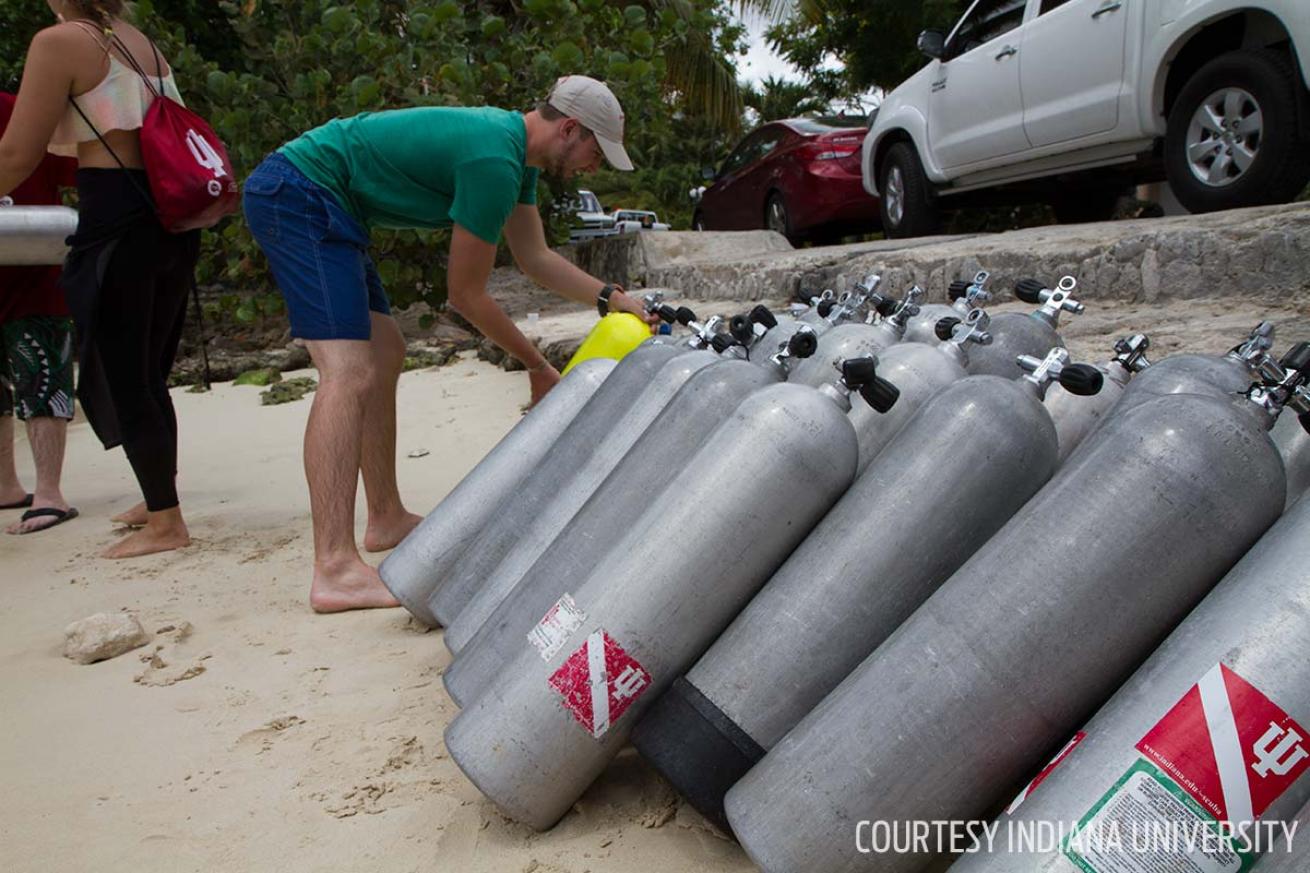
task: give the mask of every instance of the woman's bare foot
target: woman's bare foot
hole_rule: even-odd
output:
[[[400,605],[385,587],[376,569],[356,557],[329,565],[316,564],[311,588],[310,601],[311,606],[317,613],[327,613],[359,609],[396,607]]]
[[[182,517],[179,506],[157,512],[148,512],[144,526],[124,538],[101,553],[101,557],[118,559],[134,557],[186,547],[191,543],[188,530]]]
[[[136,505],[126,510],[111,517],[111,521],[118,524],[130,527],[142,527],[147,523],[148,517],[148,513],[144,500]]]
[[[393,517],[377,519],[370,518],[364,537],[364,549],[369,552],[379,552],[394,548],[422,521],[422,517],[408,512],[403,512]]]

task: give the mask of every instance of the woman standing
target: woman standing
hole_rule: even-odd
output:
[[[181,102],[170,68],[146,36],[123,20],[124,0],[47,0],[60,23],[38,32],[31,43],[12,120],[0,144],[0,197],[10,192],[32,172],[46,151],[78,157],[79,224],[64,271],[65,294],[81,336],[78,395],[92,427],[107,449],[122,444],[143,493],[144,502],[116,519],[141,528],[101,553],[108,558],[125,558],[183,547],[190,542],[176,492],[177,422],[166,384],[183,326],[185,305],[198,253],[199,232],[167,233],[156,217],[141,156],[140,127],[156,92]]]

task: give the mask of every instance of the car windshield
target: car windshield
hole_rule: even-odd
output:
[[[579,190],[578,195],[580,206],[579,211],[586,212],[602,212],[601,204],[595,194],[586,190]]]

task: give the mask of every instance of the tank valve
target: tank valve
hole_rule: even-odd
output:
[[[971,281],[962,279],[952,281],[948,289],[948,297],[953,302],[963,299],[970,309],[981,307],[992,300],[992,294],[985,289],[985,284],[988,280],[990,275],[987,271],[978,271]]]
[[[920,286],[916,285],[911,287],[902,300],[896,301],[895,305],[887,319],[891,327],[899,334],[903,336],[909,321],[920,312],[920,306],[926,294]]]
[[[748,317],[752,324],[762,326],[766,331],[777,326],[777,319],[767,306],[761,304],[755,306],[750,312]]]
[[[733,339],[744,345],[750,344],[755,336],[754,325],[748,314],[738,314],[731,317],[729,321],[729,333]]]
[[[1085,306],[1071,296],[1078,284],[1074,276],[1064,276],[1053,290],[1046,288],[1043,283],[1035,279],[1020,279],[1015,286],[1015,295],[1022,301],[1033,304],[1040,304],[1040,308],[1033,315],[1045,321],[1053,327],[1058,327],[1058,320],[1061,312],[1080,314],[1085,311]]]
[[[986,331],[990,324],[990,316],[982,309],[976,308],[971,310],[964,319],[949,316],[939,320],[933,328],[938,339],[944,342],[952,341],[961,346],[969,341],[981,345],[989,345],[992,341],[992,335]]]
[[[1140,372],[1150,366],[1151,362],[1146,358],[1146,353],[1150,346],[1149,337],[1143,334],[1136,334],[1131,336],[1118,339],[1114,345],[1115,356],[1114,361],[1131,373]]]
[[[1310,434],[1310,343],[1302,342],[1294,346],[1278,362],[1267,356],[1260,366],[1261,382],[1252,385],[1246,394],[1247,398],[1269,413],[1271,422],[1285,409],[1296,413],[1303,430]]]
[[[877,375],[878,360],[874,357],[863,357],[844,360],[840,366],[841,374],[841,385],[849,392],[857,392],[876,412],[885,413],[893,407],[899,398],[899,389],[889,381]]]
[[[1068,350],[1059,347],[1052,349],[1043,359],[1025,355],[1018,356],[1016,361],[1025,373],[1023,380],[1036,388],[1038,399],[1043,398],[1050,383],[1057,380],[1068,392],[1082,396],[1095,395],[1102,389],[1104,377],[1099,370],[1089,365],[1070,363]]]
[[[1272,347],[1275,335],[1275,329],[1273,324],[1267,321],[1263,321],[1250,331],[1247,339],[1230,350],[1229,355],[1242,361],[1252,368],[1258,370],[1267,358]]]

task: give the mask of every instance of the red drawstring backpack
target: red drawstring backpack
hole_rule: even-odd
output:
[[[165,229],[174,233],[211,227],[224,217],[237,211],[240,204],[239,188],[225,146],[203,118],[165,95],[162,77],[162,61],[152,42],[157,68],[161,71],[157,87],[119,38],[112,38],[155,97],[144,118],[140,133],[143,162],[158,218]],[[70,95],[71,104],[122,167],[121,162]]]

